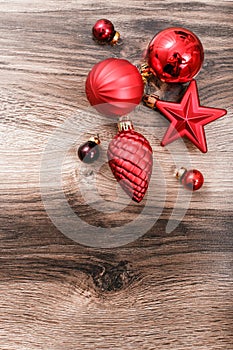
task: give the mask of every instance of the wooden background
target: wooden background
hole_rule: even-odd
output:
[[[31,350],[38,349],[53,350],[102,349],[135,350],[229,350],[233,348],[233,274],[232,265],[233,251],[232,167],[233,135],[232,112],[232,1],[166,1],[118,0],[104,1],[80,0],[56,1],[0,0],[0,91],[1,111],[0,130],[1,134],[0,181],[1,196],[0,207],[0,350]],[[193,195],[185,218],[173,232],[167,234],[165,228],[173,208],[179,186],[171,173],[172,166],[169,155],[144,128],[167,179],[167,195],[161,218],[144,236],[122,247],[104,249],[87,247],[70,240],[54,226],[46,213],[41,199],[40,184],[40,167],[43,151],[52,133],[81,108],[89,109],[84,90],[86,75],[96,62],[109,57],[124,57],[137,64],[147,44],[154,34],[169,26],[183,26],[195,32],[201,40],[205,49],[205,63],[197,79],[202,105],[228,109],[228,115],[205,127],[209,152],[203,156],[190,142],[185,142],[193,166],[203,171],[206,181],[202,190]],[[121,225],[134,219],[142,205],[130,204],[123,212],[110,216],[100,215],[80,200],[72,168],[80,165],[72,152],[64,169],[64,189],[71,206],[86,220],[95,225]],[[91,26],[102,16],[111,19],[122,36],[125,44],[113,48],[95,45],[91,37]],[[110,202],[116,190],[115,181],[106,166],[99,175],[99,186],[104,198]],[[155,128],[166,127],[167,123],[158,113],[148,111],[147,117],[155,119]],[[100,129],[102,139],[108,141],[115,132],[114,125]],[[88,182],[90,168],[83,171],[83,180]],[[80,128],[86,128],[91,122],[85,119],[80,122]],[[160,189],[155,187],[155,200],[157,195],[159,207]],[[53,204],[55,211],[59,204],[55,197]],[[51,162],[55,156],[51,150]]]

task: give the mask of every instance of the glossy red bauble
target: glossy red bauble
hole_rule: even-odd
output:
[[[124,191],[136,202],[140,202],[144,197],[148,187],[152,171],[153,160],[152,153],[152,149],[148,141],[143,135],[131,129],[127,130],[123,130],[118,133],[109,144],[107,155],[109,160],[109,165],[116,179],[120,184]]]
[[[137,68],[128,61],[124,59],[110,58],[96,64],[92,69],[89,74],[86,81],[86,95],[91,105],[95,107],[97,111],[104,115],[111,116],[122,116],[131,112],[140,102],[142,98],[144,90],[144,85],[140,74]]]
[[[94,39],[95,39],[100,42],[106,43],[110,42],[113,38],[116,32],[112,23],[112,22],[106,19],[99,19],[95,24],[92,29],[92,31]]]
[[[204,178],[202,174],[199,170],[193,169],[194,170],[189,170],[184,172],[184,174],[181,178],[180,180],[183,186],[187,189],[193,191],[195,191],[201,188],[204,182]]]
[[[199,71],[202,65],[204,57],[204,53],[202,45],[200,41],[194,33],[184,28],[175,27],[173,28],[168,28],[160,32],[153,38],[149,44],[147,52],[147,57],[148,63],[153,73],[162,81],[169,83],[184,83],[190,81]]]

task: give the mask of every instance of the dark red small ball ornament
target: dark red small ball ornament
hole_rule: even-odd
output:
[[[100,141],[98,137],[93,137],[95,138],[90,138],[87,142],[81,145],[78,149],[78,156],[81,161],[85,163],[90,164],[96,161],[99,157],[100,152],[99,151],[99,145]]]
[[[202,186],[204,182],[204,177],[202,173],[198,170],[196,169],[188,170],[183,167],[176,171],[176,176],[184,187],[185,188],[189,190],[194,191],[199,190]]]
[[[89,73],[86,82],[86,96],[92,106],[94,106],[97,111],[106,116],[122,116],[131,112],[141,101],[144,90],[144,86],[142,78],[137,68],[126,59],[110,58],[96,64]]]
[[[109,165],[116,179],[120,184],[123,189],[130,197],[134,201],[139,203],[144,197],[148,187],[152,171],[153,160],[152,153],[152,149],[147,139],[141,134],[135,131],[134,130],[131,121],[123,121],[118,124],[119,131],[118,133],[109,144],[107,155],[108,155]]]
[[[104,44],[109,43],[112,45],[116,44],[120,37],[120,34],[114,28],[114,26],[110,20],[106,19],[99,19],[95,24],[92,29],[93,38],[98,42]]]
[[[204,57],[204,52],[202,44],[196,35],[190,31],[184,28],[175,27],[173,28],[168,28],[156,34],[149,44],[147,51],[147,61],[154,75],[156,75],[161,81],[169,83],[185,83],[191,80],[199,71],[202,65]]]

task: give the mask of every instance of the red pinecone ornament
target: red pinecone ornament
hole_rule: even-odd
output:
[[[135,201],[139,203],[143,198],[147,190],[149,183],[152,171],[153,160],[152,153],[152,149],[147,139],[142,135],[134,130],[131,122],[119,122],[119,131],[118,133],[109,144],[107,155],[108,155],[109,165],[116,179],[120,184],[124,191]]]

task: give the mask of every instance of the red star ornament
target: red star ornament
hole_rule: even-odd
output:
[[[224,109],[222,109],[200,106],[200,105],[196,81],[192,80],[180,103],[167,102],[159,100],[155,103],[158,109],[171,123],[167,130],[161,143],[162,147],[172,142],[181,137],[186,136],[197,148],[205,154],[207,151],[207,147],[204,128],[205,125],[223,116],[228,112]]]

